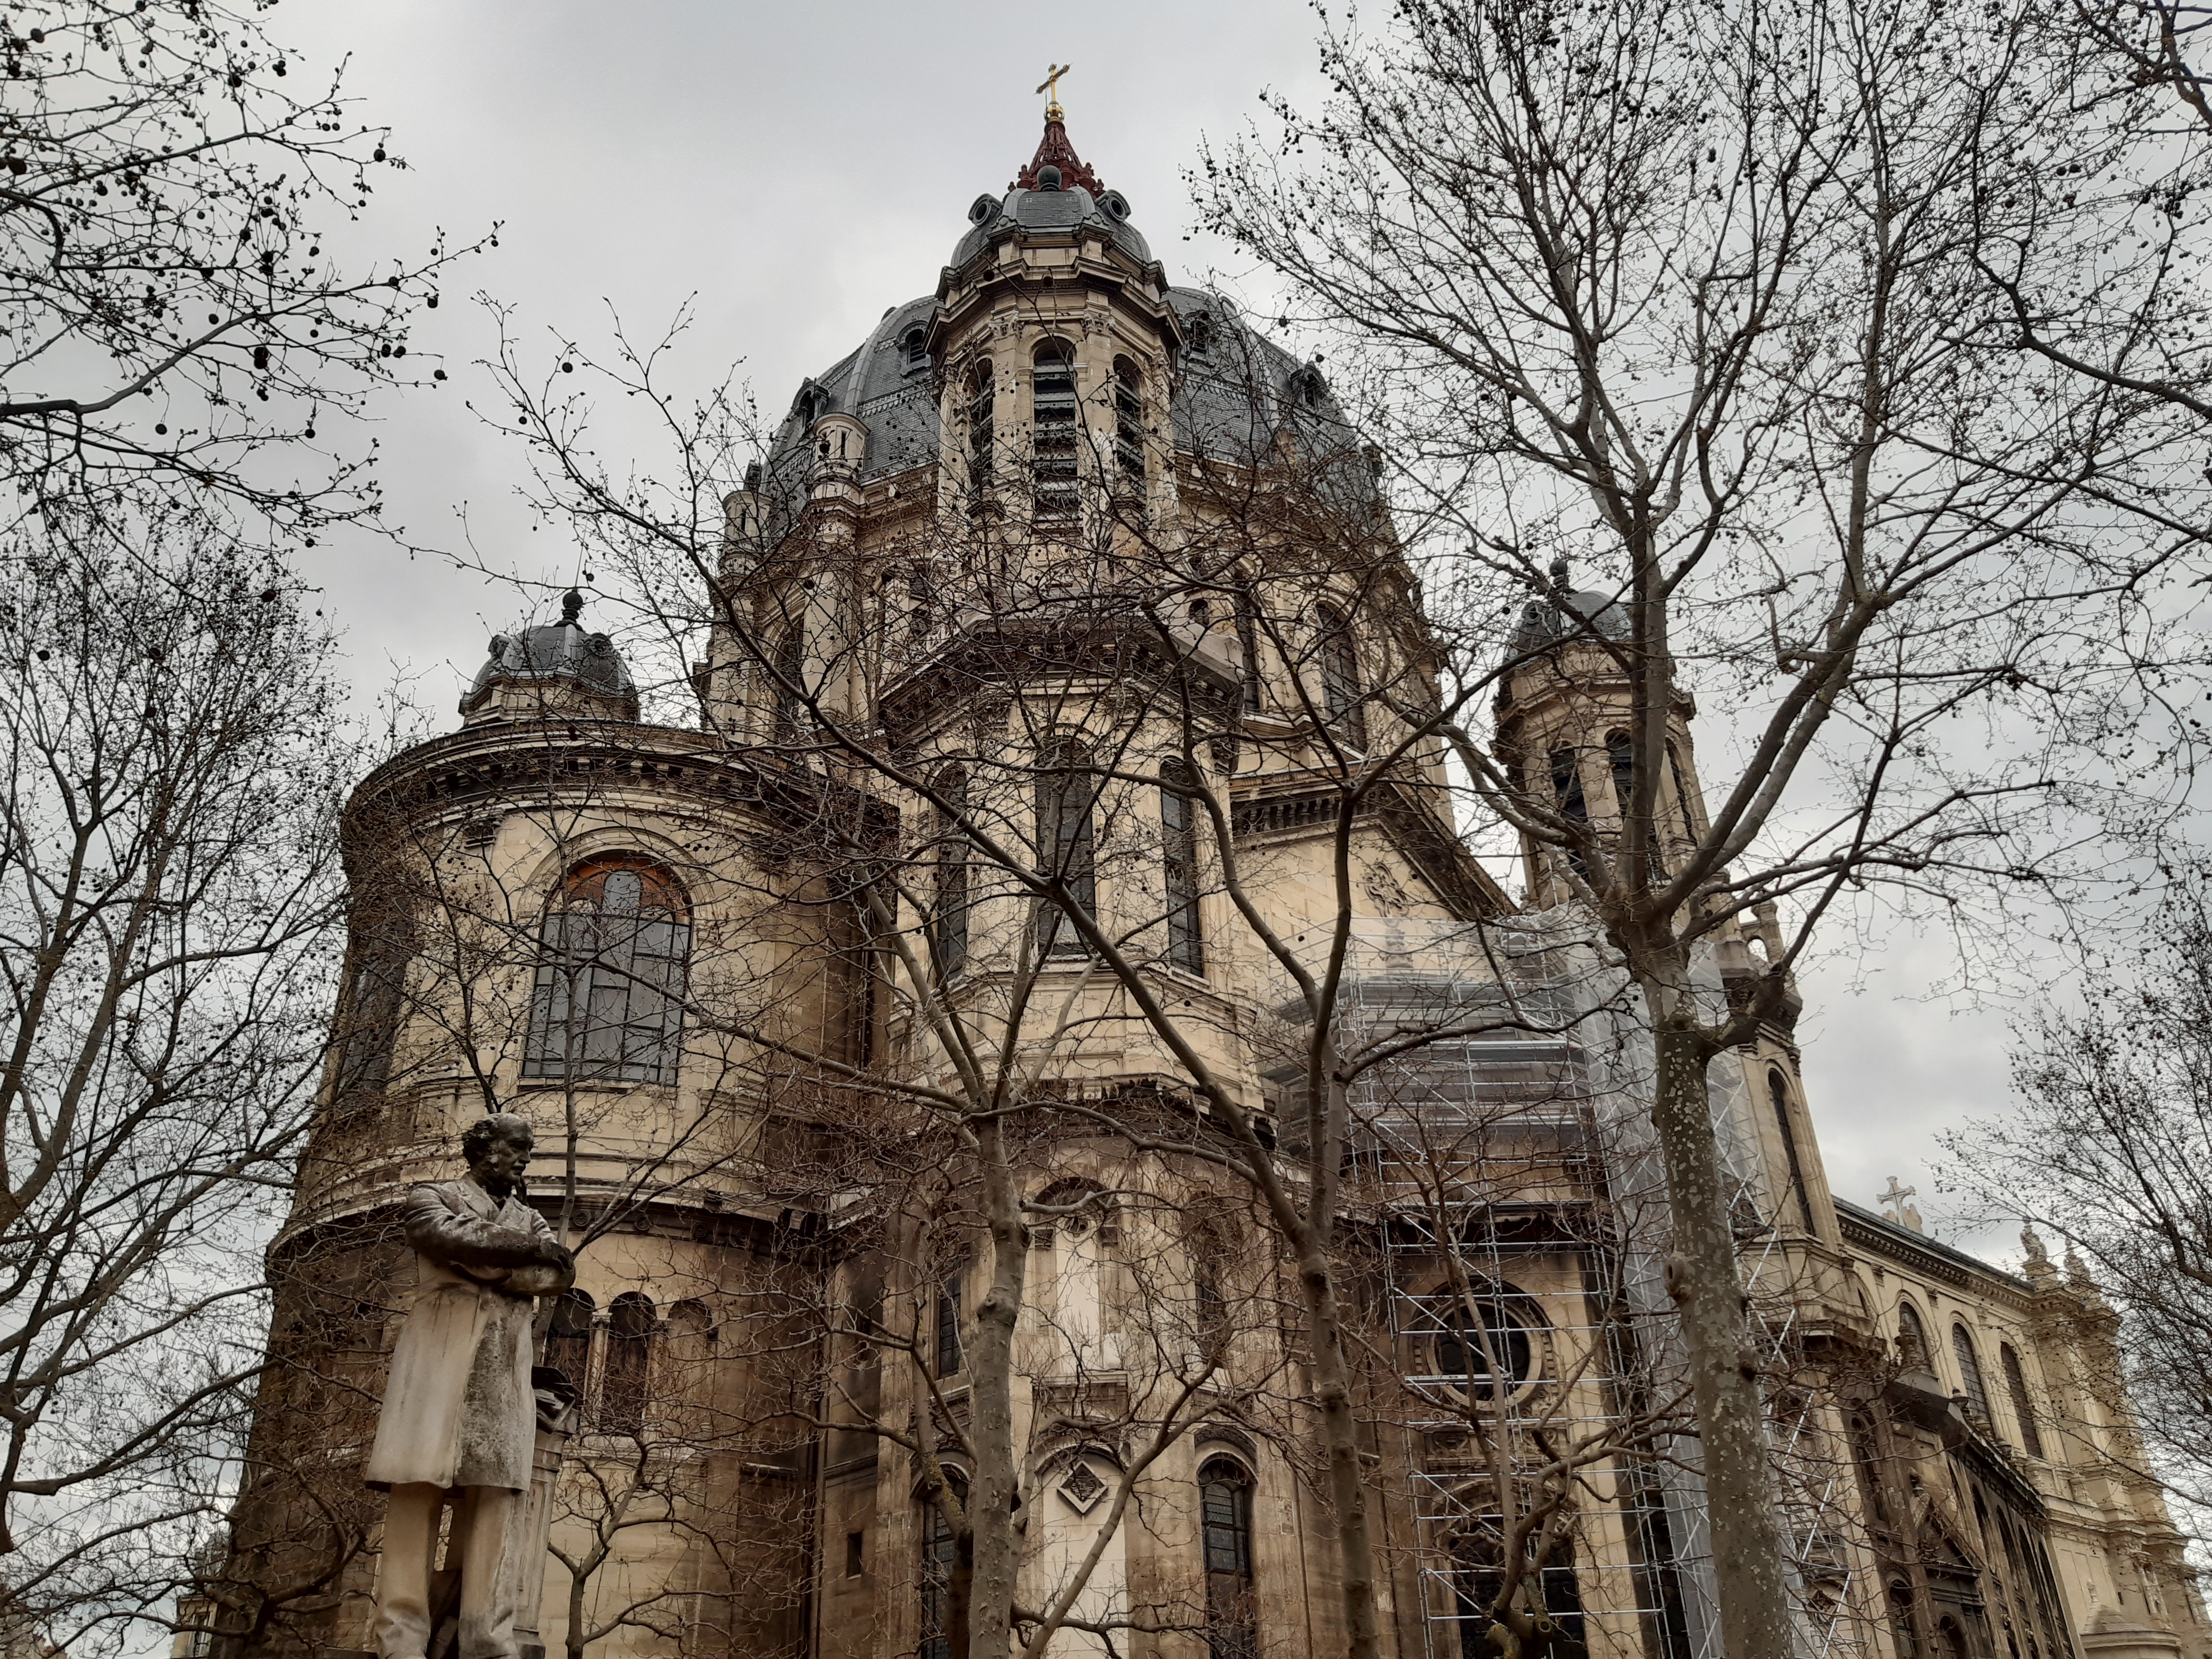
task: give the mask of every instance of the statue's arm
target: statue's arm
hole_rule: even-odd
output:
[[[410,1244],[422,1254],[459,1268],[506,1268],[544,1263],[548,1260],[547,1245],[554,1243],[542,1218],[533,1214],[534,1229],[506,1228],[455,1211],[446,1204],[434,1187],[425,1185],[411,1188],[405,1212],[404,1231]]]

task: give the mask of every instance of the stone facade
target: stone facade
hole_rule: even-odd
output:
[[[1170,285],[1120,198],[1080,164],[1058,119],[1015,189],[981,198],[933,295],[893,307],[855,354],[802,386],[762,467],[730,500],[719,621],[695,674],[696,728],[642,723],[629,669],[580,614],[496,641],[455,732],[405,752],[362,784],[347,826],[360,912],[324,1114],[282,1237],[273,1371],[236,1527],[240,1577],[284,1588],[282,1615],[222,1626],[248,1651],[364,1647],[377,1516],[357,1480],[383,1358],[405,1305],[393,1219],[408,1182],[450,1176],[465,1123],[495,1106],[538,1125],[537,1203],[579,1249],[578,1292],[544,1317],[544,1358],[580,1396],[539,1628],[549,1650],[878,1657],[940,1652],[942,1547],[908,1441],[964,1402],[976,1259],[912,1226],[855,1223],[902,1134],[870,1079],[935,1085],[958,1070],[925,1012],[933,994],[1037,1073],[1039,1096],[1188,1121],[1188,1066],[1036,896],[926,845],[951,801],[1015,845],[1045,844],[1228,1096],[1295,1151],[1305,1117],[1288,981],[1254,943],[1190,817],[1208,799],[1222,816],[1260,923],[1319,958],[1341,915],[1364,1029],[1485,1004],[1516,977],[1468,941],[1573,933],[1559,868],[1532,848],[1518,907],[1463,848],[1436,742],[1410,741],[1347,810],[1342,779],[1398,742],[1434,677],[1431,647],[1363,454],[1319,371],[1269,344],[1217,295]],[[1793,1005],[1719,1070],[1744,1193],[1747,1273],[1772,1344],[1808,1641],[1834,1655],[2203,1656],[2212,1645],[2176,1534],[2130,1459],[2109,1319],[2089,1286],[2039,1261],[2019,1278],[1831,1194],[1800,1075]],[[1042,1596],[1086,1547],[1178,1351],[1218,1340],[1220,1362],[1104,1551],[1077,1611],[1186,1626],[1116,1638],[1119,1650],[1170,1659],[1340,1651],[1342,1608],[1282,1263],[1206,1158],[1063,1127],[1021,1166],[1063,1220],[1033,1227],[1018,1351],[1028,1591]],[[1478,1373],[1515,1424],[1587,1425],[1638,1410],[1668,1362],[1613,1352],[1641,1318],[1626,1139],[1594,1163],[1583,1141],[1620,1093],[1565,1039],[1483,1047],[1378,1073],[1354,1182],[1383,1285],[1370,1322],[1375,1478],[1388,1652],[1473,1656],[1482,1465],[1468,1431]],[[1619,1455],[1592,1460],[1572,1530],[1532,1585],[1559,1652],[1685,1659],[1712,1650],[1692,1475],[1643,1476]],[[1607,720],[1623,697],[1559,608],[1535,602],[1498,715],[1499,751],[1600,820],[1615,810]],[[1432,1309],[1455,1281],[1416,1204],[1391,1208],[1421,1109],[1458,1087],[1498,1109],[1452,1181],[1492,1321],[1478,1365],[1466,1328]],[[1703,826],[1690,696],[1678,696],[1663,801],[1690,838]],[[1098,777],[1078,830],[1047,835],[1048,767],[1077,744]],[[1764,918],[1723,939],[1711,967],[1717,995],[1760,968],[1779,933]],[[872,859],[908,872],[888,917],[854,896],[853,870]],[[1563,945],[1529,988],[1587,1006]],[[1046,1039],[1014,1005],[1036,984],[1058,1000]],[[1237,493],[1281,462],[1299,489]],[[1052,1651],[1104,1652],[1097,1637],[1068,1630]],[[1242,1311],[1209,1336],[1208,1297]],[[1603,632],[1602,599],[1566,601]]]

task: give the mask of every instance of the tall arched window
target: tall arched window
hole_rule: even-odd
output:
[[[1968,1410],[1985,1424],[1991,1422],[1988,1397],[1974,1343],[1963,1323],[1954,1323],[1952,1334],[1953,1348],[1960,1367],[1963,1389],[1967,1397]]]
[[[599,1425],[604,1432],[636,1434],[642,1431],[651,1370],[651,1351],[657,1324],[650,1299],[636,1291],[618,1296],[611,1306],[607,1340],[601,1379]]]
[[[544,1350],[544,1365],[560,1370],[580,1398],[587,1384],[594,1303],[589,1293],[573,1288],[556,1299],[548,1326]]]
[[[1787,1086],[1780,1070],[1770,1070],[1769,1079],[1771,1100],[1785,1157],[1788,1176],[1803,1229],[1809,1233],[1814,1231],[1813,1212],[1795,1134]]]
[[[1115,424],[1115,448],[1118,488],[1126,495],[1141,497],[1147,477],[1147,461],[1141,374],[1135,362],[1124,356],[1115,358],[1113,367]]]
[[[962,1330],[964,1267],[947,1276],[940,1284],[934,1312],[934,1372],[940,1380],[957,1376],[965,1366]]]
[[[1257,712],[1262,708],[1264,688],[1260,656],[1258,603],[1249,582],[1240,582],[1237,587],[1235,611],[1237,635],[1243,654],[1243,704],[1246,712]]]
[[[929,366],[930,356],[927,343],[927,331],[918,325],[907,330],[900,341],[902,373],[917,372]]]
[[[1253,1591],[1252,1525],[1252,1479],[1247,1469],[1231,1458],[1216,1456],[1203,1464],[1199,1473],[1203,1555],[1206,1584],[1209,1659],[1252,1659],[1257,1650]]]
[[[1203,974],[1204,963],[1200,906],[1195,807],[1190,794],[1199,787],[1195,774],[1183,762],[1172,760],[1162,764],[1160,805],[1168,958],[1170,963],[1194,974]]]
[[[943,1504],[932,1495],[923,1496],[920,1529],[921,1616],[917,1659],[953,1659],[950,1632],[951,1587],[958,1546],[958,1534]],[[968,1496],[968,1482],[955,1471],[947,1471],[955,1504],[964,1510]]]
[[[403,923],[380,917],[374,926],[358,919],[340,1007],[331,1098],[340,1110],[380,1104],[389,1078],[397,1033],[404,1012],[406,974],[415,950],[411,929]]]
[[[1346,740],[1358,747],[1365,743],[1364,701],[1355,640],[1347,614],[1324,604],[1317,608],[1318,649],[1325,719],[1340,730]]]
[[[2000,1345],[2000,1362],[2010,1401],[2018,1424],[2024,1449],[2039,1459],[2045,1456],[2043,1443],[2019,1355],[2011,1344]]]
[[[945,805],[939,820],[939,839],[934,872],[934,906],[932,920],[932,939],[939,975],[950,976],[964,961],[969,942],[969,871],[968,850],[959,817],[967,803],[967,774],[963,768],[952,766],[938,775],[936,787]]]
[[[980,512],[987,502],[993,476],[995,456],[995,391],[991,362],[987,358],[976,365],[970,378],[965,416],[967,428],[969,477],[971,511]]]
[[[1079,418],[1073,352],[1065,341],[1048,340],[1037,348],[1032,364],[1033,501],[1036,519],[1062,524],[1076,518],[1079,503]]]
[[[524,1068],[525,1077],[601,1081],[672,1083],[677,1078],[690,927],[684,891],[666,869],[635,854],[618,854],[587,860],[571,870],[544,918]]]
[[[774,707],[773,741],[781,744],[796,743],[801,737],[806,713],[805,696],[805,640],[803,621],[794,618],[774,635],[770,646],[771,671],[768,690]]]
[[[1692,797],[1676,746],[1670,741],[1665,747],[1685,839],[1694,845],[1698,838],[1692,811]]]
[[[1048,746],[1041,757],[1036,788],[1036,823],[1039,863],[1043,872],[1060,880],[1072,902],[1085,913],[1096,913],[1096,875],[1093,817],[1097,789],[1088,749],[1074,739],[1062,739]],[[1038,910],[1038,945],[1041,955],[1085,955],[1089,948],[1055,903],[1046,902]]]
[[[1899,1362],[1909,1370],[1916,1368],[1932,1371],[1934,1368],[1933,1355],[1921,1317],[1911,1302],[1900,1301],[1898,1305],[1899,1335],[1898,1340]]]

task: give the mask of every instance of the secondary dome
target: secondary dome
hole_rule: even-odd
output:
[[[573,589],[565,595],[560,623],[530,626],[514,635],[496,635],[490,643],[488,659],[459,704],[460,712],[472,722],[487,720],[542,718],[553,714],[635,720],[639,714],[638,692],[624,662],[608,635],[586,632],[580,621],[584,598]]]

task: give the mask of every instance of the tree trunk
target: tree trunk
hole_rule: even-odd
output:
[[[1755,1358],[1748,1346],[1745,1297],[1739,1280],[1726,1187],[1712,1127],[1706,1074],[1710,1047],[1646,988],[1651,1003],[1657,1074],[1653,1116],[1666,1167],[1674,1239],[1668,1277],[1684,1331],[1700,1431],[1710,1530],[1725,1651],[1733,1659],[1786,1659],[1791,1651],[1791,1626]]]
[[[974,1540],[974,1569],[968,1605],[968,1652],[973,1659],[1004,1659],[1009,1650],[1018,1559],[1012,1524],[1016,1491],[1012,1404],[1012,1351],[1024,1292],[1027,1246],[1016,1182],[1005,1163],[1002,1131],[996,1115],[988,1115],[977,1128],[991,1251],[991,1281],[977,1308],[973,1347],[969,1358],[972,1443],[976,1466],[968,1520]]]
[[[1350,1659],[1378,1659],[1380,1650],[1376,1609],[1373,1557],[1347,1364],[1328,1261],[1323,1246],[1309,1229],[1300,1245],[1298,1275],[1312,1339],[1316,1395],[1320,1409],[1341,1565],[1346,1650]]]

